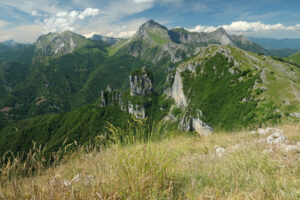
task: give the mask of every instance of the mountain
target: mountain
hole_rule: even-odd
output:
[[[184,59],[193,55],[197,52],[199,47],[203,47],[212,44],[230,45],[233,46],[257,53],[267,54],[267,51],[262,47],[243,36],[229,35],[222,27],[210,33],[203,33],[190,32],[182,28],[178,28],[170,30],[156,22],[152,20],[148,21],[142,25],[134,36],[128,40],[118,43],[111,48],[111,52],[115,53],[117,52],[121,52],[150,61],[154,63],[158,62],[163,59],[167,58],[173,62],[178,62],[184,60]]]
[[[16,123],[11,123],[0,131],[0,155],[2,155],[9,149],[13,152],[28,152],[32,145],[32,140],[43,146],[47,145],[46,153],[56,152],[63,144],[69,144],[74,141],[77,141],[79,145],[87,144],[95,139],[95,137],[108,137],[107,122],[118,127],[127,128],[128,122],[136,121],[131,114],[139,118],[143,118],[149,124],[157,122],[161,120],[169,110],[172,101],[164,98],[154,93],[153,88],[153,78],[151,72],[145,68],[141,68],[132,72],[128,81],[130,84],[130,89],[123,93],[119,90],[113,89],[109,85],[106,90],[100,92],[96,103],[86,106],[71,112],[58,114],[50,114],[41,116],[37,116],[29,119],[21,120]]]
[[[33,56],[34,52],[34,50],[33,45],[29,44],[23,44],[9,45],[6,43],[0,43],[0,63],[2,62],[6,62],[10,61],[15,62],[30,62]]]
[[[74,104],[78,105],[77,101],[82,101],[83,98],[73,99],[73,97],[81,90],[83,86],[88,80],[91,73],[98,67],[105,62],[107,54],[106,48],[108,44],[101,41],[91,41],[79,35],[69,32],[65,32],[60,34],[50,34],[40,37],[34,45],[24,48],[24,50],[20,48],[8,51],[2,55],[8,53],[13,58],[6,58],[0,65],[0,89],[4,95],[0,95],[0,108],[1,112],[10,119],[16,120],[31,116],[55,112],[61,112],[70,111]],[[15,59],[15,55],[19,55],[28,59],[26,62]],[[87,102],[89,103],[95,101],[99,94],[95,93],[95,98]],[[65,47],[58,50],[52,49],[58,46],[63,46]],[[49,37],[53,39],[48,42]],[[55,44],[50,43],[53,40]],[[30,51],[24,52],[29,49],[30,47]],[[55,56],[50,55],[55,54]]]
[[[39,116],[10,124],[0,131],[0,153],[4,153],[7,148],[16,151],[28,151],[32,140],[43,145],[48,144],[47,151],[56,151],[67,140],[66,146],[75,140],[81,144],[86,144],[97,136],[106,138],[105,131],[106,121],[117,127],[125,127],[127,120],[131,120],[131,115],[142,120],[151,127],[153,123],[158,123],[166,130],[178,129],[189,132],[195,131],[202,135],[209,134],[214,130],[238,130],[253,127],[259,127],[266,123],[273,124],[284,121],[299,121],[300,111],[300,67],[262,55],[257,55],[232,46],[211,45],[201,48],[196,55],[179,64],[177,68],[169,71],[163,94],[159,94],[154,91],[155,85],[153,72],[144,67],[133,70],[127,78],[130,88],[125,90],[114,89],[110,86],[99,93],[96,103],[68,113],[54,114]]]
[[[143,60],[151,61],[153,64],[165,58],[173,62],[177,62],[182,60],[180,52],[185,53],[184,45],[179,45],[172,41],[168,33],[168,29],[152,20],[151,20],[140,26],[138,30],[135,35],[133,35],[130,39],[126,41],[120,42],[113,46],[111,51],[121,54],[127,54],[137,57],[141,58]]]
[[[266,55],[268,55],[280,57],[285,58],[290,56],[298,52],[300,50],[292,49],[288,49],[282,48],[284,49],[272,49],[268,50],[269,54]]]
[[[21,43],[19,43],[13,40],[9,40],[1,42],[0,43],[0,44],[10,47],[15,47],[19,45],[21,45]]]
[[[40,36],[34,45],[35,47],[35,51],[38,55],[45,56],[62,55],[66,54],[71,53],[75,50],[82,47],[93,44],[93,42],[78,34],[74,33],[70,31],[65,31],[61,33],[48,33],[50,34]]]
[[[287,38],[283,39],[265,38],[253,37],[249,37],[249,39],[256,43],[261,45],[262,46],[267,49],[292,49],[299,50],[300,48],[300,39],[289,39]]]
[[[122,40],[123,39],[118,38],[103,36],[95,34],[89,39],[94,40],[96,40],[103,41],[111,45],[112,45]]]
[[[11,120],[15,121],[49,113],[61,113],[73,111],[85,105],[93,103],[98,99],[101,92],[109,85],[124,92],[131,86],[128,80],[130,73],[139,68],[144,67],[152,72],[153,76],[154,92],[160,95],[164,93],[166,83],[171,82],[173,77],[168,74],[173,73],[178,66],[204,52],[204,49],[212,44],[235,48],[239,47],[249,51],[260,52],[266,50],[245,37],[230,35],[222,28],[210,33],[192,33],[184,29],[179,28],[170,30],[154,21],[150,20],[141,26],[135,35],[127,40],[122,40],[111,46],[106,42],[87,39],[80,35],[68,31],[61,33],[51,33],[41,36],[34,45],[7,51],[7,46],[3,52],[9,52],[0,64],[0,88],[1,92],[0,101],[0,121],[4,124]],[[277,59],[274,65],[287,65],[286,61]],[[224,127],[222,124],[209,121],[207,125]],[[235,57],[236,62],[249,62]],[[270,64],[262,62],[260,67]],[[263,56],[259,59],[271,59]],[[252,62],[247,65],[258,65]],[[185,118],[182,123],[191,119]],[[285,78],[294,79],[288,76]]]
[[[180,124],[184,130],[195,130],[204,123],[216,129],[232,129],[257,125],[261,123],[272,122],[287,118],[292,118],[299,116],[300,110],[300,68],[285,62],[279,61],[267,56],[261,56],[230,46],[225,46],[209,45],[208,47],[202,48],[200,52],[192,58],[180,64],[175,71],[169,74],[167,86],[166,95],[174,99],[176,105],[171,112],[169,119]]]
[[[58,199],[71,196],[78,199],[98,198],[103,199],[185,199],[200,199],[205,196],[231,198],[241,198],[247,196],[254,198],[297,199],[297,184],[293,166],[299,167],[299,163],[292,163],[299,154],[299,126],[286,126],[286,123],[300,123],[300,53],[286,58],[267,56],[271,52],[243,36],[229,35],[222,27],[210,33],[193,33],[180,28],[170,30],[154,21],[150,20],[141,26],[135,35],[127,40],[121,40],[112,45],[102,40],[91,40],[72,32],[52,33],[41,36],[35,44],[11,46],[0,44],[0,198],[5,199],[31,199],[36,197]],[[288,174],[292,189],[276,185],[284,173]],[[281,123],[288,136],[284,135],[282,131],[274,128],[261,128],[267,125],[276,125]],[[258,176],[267,184],[262,185],[260,180],[255,182]],[[259,127],[258,131],[247,131]]]

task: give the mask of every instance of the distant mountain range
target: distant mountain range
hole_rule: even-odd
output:
[[[123,40],[123,39],[111,37],[103,36],[95,34],[89,39],[94,40],[98,40],[106,42],[111,45],[112,45],[122,40]]]
[[[14,47],[19,45],[21,44],[13,40],[6,40],[8,41],[0,42],[0,44],[10,47]]]
[[[249,37],[250,40],[262,46],[266,49],[270,50],[271,49],[287,49],[300,50],[300,39],[287,39],[289,38],[283,39],[263,38],[255,37]]]

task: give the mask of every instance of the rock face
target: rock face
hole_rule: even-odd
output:
[[[186,98],[184,94],[182,81],[180,73],[182,72],[178,71],[177,71],[174,78],[174,82],[172,88],[171,95],[175,102],[178,107],[185,107],[187,106],[187,102]]]
[[[191,112],[188,107],[188,101],[184,93],[183,86],[183,84],[181,74],[184,71],[190,71],[191,73],[195,73],[196,69],[194,65],[190,64],[184,66],[180,66],[176,71],[175,75],[171,74],[167,80],[168,85],[173,79],[173,83],[171,91],[167,86],[165,89],[165,94],[169,97],[173,98],[175,102],[177,108],[180,108],[182,113],[179,119],[179,123],[178,126],[181,130],[190,132],[195,131],[200,134],[202,135],[206,135],[210,134],[213,130],[210,126],[208,126],[205,122],[201,120],[201,117],[203,117],[202,111],[197,109],[196,114],[190,114],[195,112]],[[171,116],[170,114],[167,116]]]
[[[198,112],[197,116],[194,117],[188,114],[189,113],[184,113],[184,114],[181,119],[179,124],[179,128],[184,131],[190,132],[195,131],[201,135],[205,135],[212,134],[210,133],[214,130],[199,118],[202,117],[202,113],[199,109]]]
[[[89,43],[90,41],[82,36],[69,31],[66,31],[62,33],[48,33],[50,34],[40,36],[35,44],[35,52],[40,55],[45,56],[62,55],[73,52],[76,49],[85,45]]]
[[[133,115],[138,119],[142,119],[146,118],[146,109],[144,104],[152,100],[150,96],[153,92],[153,77],[151,72],[144,67],[143,67],[133,72],[132,72],[129,78],[130,80],[130,96],[123,96],[121,91],[112,89],[109,85],[105,91],[101,91],[101,94],[98,103],[101,107],[112,106],[119,106],[122,110],[127,112]]]
[[[146,116],[145,109],[143,105],[135,104],[135,105],[130,103],[129,105],[128,103],[128,111],[129,113],[134,115],[137,119],[144,119]]]
[[[131,96],[144,96],[153,93],[153,78],[151,73],[144,67],[132,73],[129,78],[130,80],[130,92]]]
[[[185,57],[189,57],[193,55],[197,52],[197,48],[201,47],[205,47],[211,44],[229,45],[232,46],[255,52],[257,51],[260,53],[268,53],[265,49],[259,45],[252,42],[248,39],[242,36],[237,36],[228,34],[225,29],[221,27],[214,31],[208,33],[204,32],[189,32],[188,30],[181,28],[177,28],[169,30],[164,26],[152,20],[149,20],[140,27],[136,33],[122,48],[124,50],[130,54],[136,57],[140,57],[151,62],[155,63],[169,56],[172,62],[177,62],[182,61]]]
[[[133,98],[136,96],[147,96],[152,94],[153,92],[153,76],[151,72],[145,67],[143,67],[131,73],[130,78],[129,76],[130,82],[130,94]],[[140,104],[134,104],[130,102],[128,102],[128,112],[132,114],[137,118],[140,119],[144,119],[146,116],[145,108],[144,105]]]
[[[119,90],[115,90],[110,87],[112,86],[107,86],[107,87],[106,91],[101,91],[101,93],[99,101],[99,105],[102,107],[114,105],[115,106],[121,106],[122,109],[123,107],[122,98],[122,94]]]
[[[171,98],[169,97],[172,97],[172,89],[175,76],[175,74],[173,73],[169,73],[167,76],[166,81],[164,87],[164,93],[167,97]]]

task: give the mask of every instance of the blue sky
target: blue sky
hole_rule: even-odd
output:
[[[149,19],[153,19],[169,28],[178,27],[183,27],[192,31],[204,31],[208,32],[222,26],[231,34],[242,34],[251,36],[281,38],[300,38],[300,0],[198,0],[25,0],[0,0],[0,41],[14,39],[20,42],[34,42],[39,35],[49,32],[58,32],[66,30],[70,30],[84,35],[88,37],[94,33],[117,37],[130,37],[138,28],[143,23]]]

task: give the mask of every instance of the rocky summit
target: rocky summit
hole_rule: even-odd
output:
[[[39,37],[35,44],[35,50],[39,55],[46,56],[61,55],[71,53],[76,49],[86,45],[90,43],[90,41],[82,36],[78,34],[76,34],[70,31],[66,31],[62,33],[51,33]]]
[[[140,27],[135,35],[127,41],[115,45],[112,49],[118,49],[114,51],[125,52],[136,57],[140,57],[155,63],[167,57],[173,62],[177,62],[193,55],[198,52],[199,48],[212,44],[228,45],[240,48],[257,53],[261,53],[268,54],[269,52],[259,45],[254,43],[250,40],[243,36],[229,35],[222,27],[210,33],[202,32],[201,33],[191,32],[183,28],[179,28],[168,30],[167,28],[152,20],[150,20],[140,26]]]

